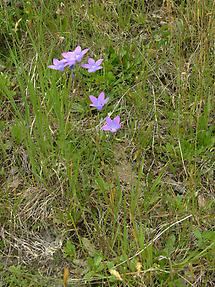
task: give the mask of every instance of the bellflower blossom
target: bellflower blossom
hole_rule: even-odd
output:
[[[53,60],[53,65],[50,65],[47,67],[55,70],[63,71],[65,67],[66,64],[66,60],[65,59],[59,60],[55,58]]]
[[[94,72],[98,70],[102,69],[101,63],[103,62],[103,59],[100,59],[96,61],[94,59],[90,58],[88,60],[88,64],[82,64],[81,66],[84,68],[88,69],[88,71],[89,73]]]
[[[103,106],[108,102],[109,98],[105,98],[105,93],[103,92],[101,92],[98,97],[98,98],[95,97],[91,95],[89,97],[92,104],[89,105],[93,107],[94,107],[98,110],[100,110],[98,111],[102,110]]]
[[[121,116],[117,116],[112,120],[109,116],[107,117],[106,118],[106,123],[101,129],[104,131],[109,131],[113,133],[117,132],[117,130],[121,128],[120,117]]]
[[[62,53],[62,55],[67,62],[67,64],[65,64],[70,66],[73,65],[77,62],[81,62],[81,61],[83,57],[88,51],[90,49],[84,49],[82,50],[80,46],[77,46],[74,51],[66,52]]]

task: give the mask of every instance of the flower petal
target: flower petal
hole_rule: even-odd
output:
[[[76,62],[76,60],[74,59],[68,58],[66,61],[66,63],[70,65],[74,65]]]
[[[64,66],[50,65],[47,67],[55,70],[63,71],[64,70]]]
[[[88,69],[92,68],[91,67],[91,65],[89,64],[82,64],[81,67]]]
[[[98,99],[94,96],[90,95],[89,97],[93,105],[97,105],[98,101]]]
[[[61,55],[65,58],[69,58],[74,56],[74,52],[63,52]]]
[[[113,120],[115,123],[120,124],[120,116],[116,116]]]
[[[103,61],[103,59],[100,59],[96,61],[96,65],[99,66],[100,66]]]
[[[102,127],[100,128],[105,131],[110,131],[110,128],[107,124]]]
[[[103,92],[101,92],[98,97],[98,101],[103,102],[104,102],[105,98],[105,93]]]
[[[53,60],[53,64],[56,65],[59,63],[59,60],[55,58]]]
[[[56,69],[56,66],[54,65],[49,65],[48,68],[55,69]]]
[[[87,49],[82,50],[81,55],[82,53],[82,56],[86,54],[89,50],[89,48],[85,48]]]
[[[81,47],[79,46],[77,46],[74,51],[76,53],[80,53],[81,51]]]
[[[104,67],[98,66],[93,69],[96,71],[102,69]]]
[[[109,99],[109,97],[105,99],[104,98],[103,105],[107,103]]]
[[[90,72],[96,72],[98,70],[102,69],[102,67],[98,67],[94,66],[93,67],[91,66],[88,71],[88,72],[92,73]]]
[[[88,64],[92,65],[95,64],[95,60],[93,58],[89,58],[88,60]]]
[[[103,105],[101,104],[99,104],[96,106],[97,110],[101,111],[103,109]]]
[[[96,71],[97,70],[93,67],[94,68],[89,67],[88,72],[91,73]]]
[[[108,115],[106,118],[106,123],[109,125],[107,126],[111,126],[113,121],[112,120]]]

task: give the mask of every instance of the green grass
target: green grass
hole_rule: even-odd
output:
[[[134,1],[63,1],[39,1],[3,1],[0,5],[1,42],[0,51],[0,221],[1,228],[0,247],[0,286],[63,286],[63,270],[69,270],[68,286],[213,286],[215,243],[215,235],[213,227],[214,195],[213,191],[214,141],[214,26],[213,19],[215,11],[213,1]],[[89,56],[104,58],[103,70],[90,74],[82,69],[76,69],[74,80],[69,69],[63,73],[46,68],[55,56],[59,58],[62,53],[79,45],[90,48]],[[108,113],[121,116],[123,127],[114,135],[99,131],[102,121]],[[109,104],[99,113],[92,111],[89,106],[88,95],[96,95],[103,90],[110,99]],[[117,270],[115,274],[109,270]]]

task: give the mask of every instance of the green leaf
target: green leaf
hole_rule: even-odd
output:
[[[89,254],[91,256],[93,256],[95,254],[96,250],[95,246],[91,243],[89,239],[85,238],[82,238],[82,242],[83,246]]]
[[[66,243],[66,244],[63,250],[64,254],[64,257],[75,257],[76,253],[75,246],[69,239]]]

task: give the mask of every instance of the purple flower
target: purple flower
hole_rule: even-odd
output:
[[[113,120],[108,116],[107,118],[106,116],[106,123],[101,129],[105,131],[109,131],[113,133],[117,132],[117,130],[121,128],[120,120],[120,116],[116,116]]]
[[[84,68],[88,69],[88,71],[89,73],[94,72],[98,70],[102,69],[102,66],[100,66],[103,61],[103,59],[100,59],[96,61],[94,59],[90,58],[88,60],[88,64],[82,64],[81,66]]]
[[[77,62],[81,62],[81,61],[83,57],[88,51],[89,50],[88,48],[83,50],[82,51],[80,46],[77,46],[74,51],[68,52],[66,52],[62,53],[62,55],[65,59],[67,61],[67,65],[72,66],[70,65],[74,65]]]
[[[55,58],[53,60],[53,65],[50,65],[47,67],[55,70],[63,71],[66,64],[66,60],[65,59],[59,60]]]
[[[90,97],[89,95],[90,101],[91,99],[92,104],[89,105],[93,107],[94,107],[100,111],[101,109],[102,111],[103,106],[107,103],[109,98],[106,98],[105,100],[105,93],[103,92],[101,92],[98,97],[98,98],[95,97],[91,95]]]

